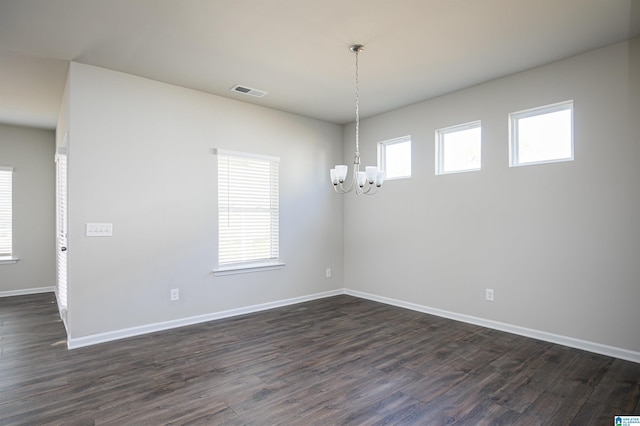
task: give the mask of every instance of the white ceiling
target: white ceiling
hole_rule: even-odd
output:
[[[369,116],[640,35],[640,0],[123,0],[0,0],[0,122],[54,129],[69,60],[99,66],[336,123],[354,121],[354,54],[347,49],[353,42],[366,45],[360,57],[360,115]],[[264,98],[252,98],[228,91],[235,83],[270,92]]]

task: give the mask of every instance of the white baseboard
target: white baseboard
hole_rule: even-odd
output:
[[[51,286],[49,287],[42,287],[26,289],[22,289],[5,291],[0,291],[0,298],[7,297],[27,295],[36,294],[42,293],[55,292],[55,286]]]
[[[261,304],[185,318],[97,334],[75,338],[68,338],[67,342],[69,350],[141,335],[210,321],[242,315],[344,294],[446,318],[553,343],[634,362],[640,363],[640,352],[625,349],[532,329],[457,313],[377,295],[349,289],[338,289],[325,292]],[[32,289],[34,293],[50,291],[54,291],[53,286],[39,289]],[[0,297],[4,294],[0,292]]]
[[[267,310],[324,298],[344,294],[344,288],[330,291],[272,302],[202,315],[146,325],[108,332],[75,338],[68,338],[67,343],[69,349],[73,349],[117,340],[155,332],[231,317]]]
[[[433,315],[489,328],[536,339],[587,351],[630,361],[640,363],[640,352],[633,351],[625,349],[555,334],[500,322],[452,312],[399,300],[353,290],[345,289],[344,294],[404,308]]]

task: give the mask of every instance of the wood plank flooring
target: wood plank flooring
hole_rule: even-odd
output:
[[[629,362],[347,296],[339,296],[248,315],[201,324],[71,351],[66,349],[65,334],[52,294],[0,298],[0,425],[167,425],[547,425],[612,425],[614,415],[640,415],[640,364]]]

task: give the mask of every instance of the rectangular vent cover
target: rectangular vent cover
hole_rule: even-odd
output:
[[[233,92],[235,92],[255,97],[262,97],[269,93],[268,92],[240,85],[234,85],[230,90]]]

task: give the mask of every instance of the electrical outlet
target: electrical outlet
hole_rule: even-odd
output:
[[[331,268],[326,268],[326,275],[325,273],[326,278],[331,278],[332,274],[332,272]]]
[[[485,296],[487,301],[494,301],[494,289],[489,289],[487,288],[485,292]]]
[[[176,289],[171,289],[170,298],[171,301],[178,301],[179,299],[179,289],[175,288]]]

